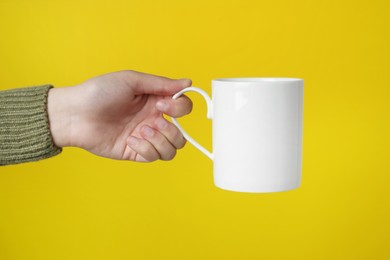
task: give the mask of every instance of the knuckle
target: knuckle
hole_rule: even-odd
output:
[[[158,160],[160,158],[159,155],[155,153],[152,153],[147,156],[145,156],[148,160],[148,161],[152,162]]]
[[[178,117],[191,113],[193,107],[193,103],[192,102],[188,97],[184,96],[181,97],[175,101],[172,106],[170,106],[167,112],[171,114],[173,116]]]
[[[177,141],[175,142],[177,146],[176,145],[177,149],[180,149],[184,147],[186,143],[186,140],[182,134],[179,130],[177,130],[175,135],[175,139],[173,139]]]
[[[184,148],[184,147],[187,142],[187,140],[183,137],[182,137],[179,143],[177,148],[180,149]]]
[[[186,140],[178,128],[174,125],[172,125],[172,128],[170,132],[170,137],[169,139],[172,144],[178,149],[179,149],[183,148],[186,143]]]
[[[139,162],[143,162],[147,163],[145,162],[149,162],[151,161],[145,158],[139,154],[136,154],[133,160]]]
[[[141,155],[143,157],[149,161],[156,161],[159,157],[159,156],[151,145],[146,145],[146,144],[141,147],[139,152]]]
[[[168,152],[162,156],[162,158],[161,159],[166,161],[171,160],[176,156],[176,149],[172,149],[174,150]]]
[[[184,95],[180,101],[180,104],[178,104],[178,112],[179,110],[181,115],[185,115],[191,113],[193,108],[193,105],[192,100],[185,96]]]
[[[193,104],[192,100],[187,97],[186,96],[187,102],[187,113],[191,113],[193,109]]]

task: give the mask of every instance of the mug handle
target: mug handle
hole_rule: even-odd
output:
[[[212,119],[212,101],[211,99],[205,91],[199,88],[195,87],[189,87],[180,91],[174,95],[173,95],[172,99],[176,99],[186,92],[195,92],[199,94],[205,99],[207,106],[207,117],[208,119]],[[178,122],[176,118],[171,117],[172,121],[178,128],[185,138],[187,140],[196,148],[206,155],[206,156],[212,160],[213,160],[213,154],[206,149],[191,137],[181,126]]]

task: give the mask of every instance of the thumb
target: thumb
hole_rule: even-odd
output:
[[[164,77],[149,74],[138,72],[132,71],[135,81],[134,90],[136,95],[143,94],[161,95],[166,96],[173,95],[183,89],[187,87],[191,86],[192,82],[190,79],[182,79],[176,80]]]

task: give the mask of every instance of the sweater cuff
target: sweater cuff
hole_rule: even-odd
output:
[[[15,89],[4,91],[0,91],[0,165],[14,164],[19,163],[39,160],[51,157],[60,153],[62,149],[54,144],[50,131],[47,110],[47,104],[48,92],[52,85],[43,85],[43,86]]]

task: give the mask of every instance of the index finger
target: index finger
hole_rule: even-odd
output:
[[[190,79],[180,79],[176,80],[165,77],[133,71],[132,73],[135,78],[135,84],[134,88],[135,94],[148,94],[157,95],[170,96],[187,87],[191,86],[192,82]]]

